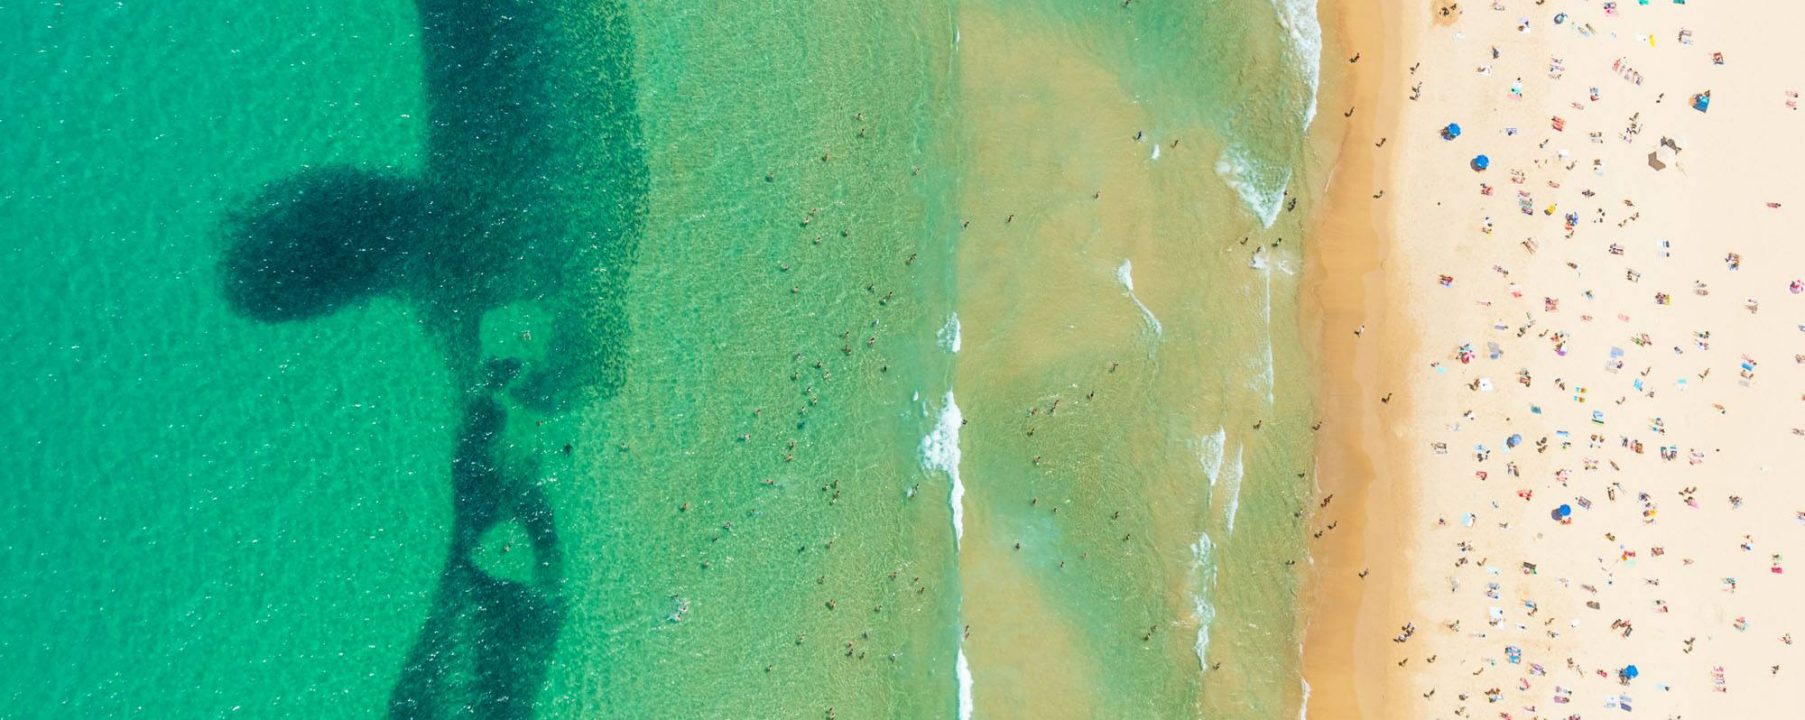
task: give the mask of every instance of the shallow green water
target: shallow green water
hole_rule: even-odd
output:
[[[961,588],[945,474],[922,469],[921,449],[958,360],[935,337],[959,303],[955,257],[963,163],[956,3],[620,3],[308,2],[198,2],[88,5],[32,2],[0,8],[0,160],[11,172],[0,192],[0,296],[9,383],[0,455],[16,469],[0,493],[0,717],[822,717],[950,717],[957,713]],[[1239,1],[1125,30],[1101,24],[1118,8],[1047,2],[1044,16],[1130,69],[1122,82],[1183,121],[1201,120],[1275,165],[1300,152],[1289,93],[1239,103],[1238,80],[1207,81],[1243,59],[1282,52],[1266,1]],[[1291,642],[1285,580],[1231,581],[1236,563],[1259,564],[1294,550],[1288,505],[1300,490],[1280,476],[1304,448],[1290,435],[1251,451],[1239,544],[1222,546],[1218,616],[1277,624],[1237,652],[1257,658]],[[1212,692],[1191,664],[1099,649],[1132,694],[1165,693],[1152,707],[1183,707]],[[1249,358],[1264,349],[1263,319],[1225,317],[1222,338]],[[1251,681],[1267,699],[1296,684],[1287,657]],[[1091,587],[1064,599],[1104,628],[1110,596]],[[1225,372],[1223,397],[1171,401],[1215,413],[1251,390]],[[1258,226],[1236,211],[1205,250]],[[1275,378],[1303,377],[1283,339]],[[1149,568],[1190,563],[1182,541]],[[1188,537],[1219,522],[1202,506]],[[983,403],[984,388],[960,387],[961,402]],[[1145,452],[1195,453],[1178,439]],[[1133,614],[1173,610],[1145,596]]]
[[[1025,176],[1047,188],[1010,194],[991,216],[1022,210],[1012,223],[974,231],[968,245],[1006,247],[960,266],[970,276],[975,262],[1011,262],[1032,247],[1032,271],[983,274],[996,285],[964,285],[957,304],[975,350],[957,358],[967,507],[986,528],[965,540],[992,548],[975,566],[1010,569],[1021,588],[991,586],[964,599],[1004,609],[987,614],[970,644],[979,717],[1035,698],[1040,679],[1033,654],[1016,654],[996,668],[998,635],[1035,638],[1057,632],[1071,655],[1090,717],[1282,717],[1294,713],[1302,691],[1297,677],[1296,576],[1285,563],[1302,559],[1300,510],[1307,485],[1294,474],[1308,467],[1307,394],[1294,320],[1296,215],[1282,212],[1282,185],[1249,189],[1269,202],[1278,222],[1263,230],[1201,156],[1257,162],[1297,157],[1306,92],[1291,92],[1272,6],[1264,2],[1145,7],[1129,19],[1109,8],[1068,6],[999,12],[1002,35],[1029,38],[1014,53],[1053,43],[1107,74],[1076,97],[1029,84],[1023,96],[1059,101],[996,104],[1021,113],[1000,134],[1064,137],[1103,122],[1102,151],[1072,149],[1055,160],[1023,156],[1019,176],[1006,171],[988,179],[1001,185]],[[1126,172],[1093,172],[1082,157],[1110,164],[1123,152],[1139,157]],[[1293,241],[1250,265],[1251,242]],[[1070,97],[1101,98],[1092,110],[1066,107]],[[1017,606],[1033,607],[1034,620],[1011,623]],[[1132,109],[1108,106],[1117,92],[1131,97]],[[1037,604],[1015,602],[1011,592],[1039,595]],[[1283,179],[1284,165],[1254,168]],[[1056,318],[1037,311],[1042,304],[1059,307]],[[988,342],[1009,346],[1007,352],[983,351]],[[1200,660],[1222,667],[1204,673]]]

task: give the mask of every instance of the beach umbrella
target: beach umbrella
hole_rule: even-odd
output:
[[[1639,676],[1639,670],[1636,665],[1630,664],[1623,668],[1621,674],[1628,679],[1633,679]]]
[[[1561,504],[1556,511],[1558,517],[1563,518],[1571,516],[1572,512],[1571,506],[1567,504]]]
[[[1472,168],[1476,171],[1485,171],[1489,166],[1489,157],[1482,154],[1475,156],[1471,162]]]
[[[1460,136],[1461,132],[1460,126],[1456,123],[1450,123],[1442,130],[1442,135],[1445,140],[1451,140]]]
[[[1708,90],[1704,92],[1693,96],[1690,103],[1692,108],[1702,113],[1708,111],[1711,92]]]

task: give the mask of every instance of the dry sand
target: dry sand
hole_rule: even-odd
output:
[[[1317,511],[1316,566],[1306,651],[1311,718],[1595,717],[1780,718],[1805,716],[1805,665],[1789,634],[1805,630],[1789,611],[1805,589],[1793,560],[1805,557],[1805,491],[1794,463],[1805,451],[1805,293],[1805,253],[1791,252],[1793,215],[1805,209],[1805,148],[1790,134],[1804,119],[1788,104],[1805,84],[1805,45],[1789,37],[1805,6],[1775,1],[1677,4],[1670,0],[1435,1],[1324,9],[1351,56],[1354,119],[1323,109],[1348,132],[1312,266],[1323,418],[1318,482],[1337,499]],[[1692,94],[1712,91],[1708,113],[1689,107]],[[1438,134],[1451,121],[1464,131],[1452,141]],[[1483,173],[1468,166],[1479,153],[1491,160]]]

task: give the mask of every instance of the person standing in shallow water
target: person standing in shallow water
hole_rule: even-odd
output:
[[[382,297],[407,303],[444,357],[462,419],[450,473],[455,505],[449,547],[431,612],[390,696],[389,716],[531,718],[565,614],[555,512],[539,487],[538,460],[500,441],[511,427],[533,428],[552,416],[610,397],[623,379],[622,287],[639,243],[647,181],[631,69],[634,53],[625,10],[613,0],[584,0],[581,13],[561,13],[549,3],[524,0],[418,0],[429,125],[425,167],[417,176],[336,165],[306,171],[264,186],[260,195],[224,219],[228,245],[220,259],[221,293],[238,314],[262,322],[295,322],[320,317]],[[550,320],[551,330],[528,344],[532,357],[493,357],[480,340],[484,315],[507,306],[529,306]],[[479,567],[472,555],[487,532],[510,523],[522,529],[534,553],[528,578],[500,578]]]

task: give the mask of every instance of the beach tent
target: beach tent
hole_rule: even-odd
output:
[[[1656,170],[1663,170],[1667,166],[1666,162],[1661,159],[1659,151],[1651,151],[1648,156],[1648,160],[1650,167]]]
[[[1442,136],[1444,140],[1452,140],[1459,137],[1461,133],[1461,127],[1456,123],[1450,123],[1442,130]]]
[[[1476,171],[1485,171],[1489,166],[1489,159],[1485,154],[1475,156],[1471,162],[1472,168]]]
[[[1710,100],[1710,91],[1708,90],[1702,93],[1692,96],[1690,103],[1692,108],[1702,113],[1708,111]]]

